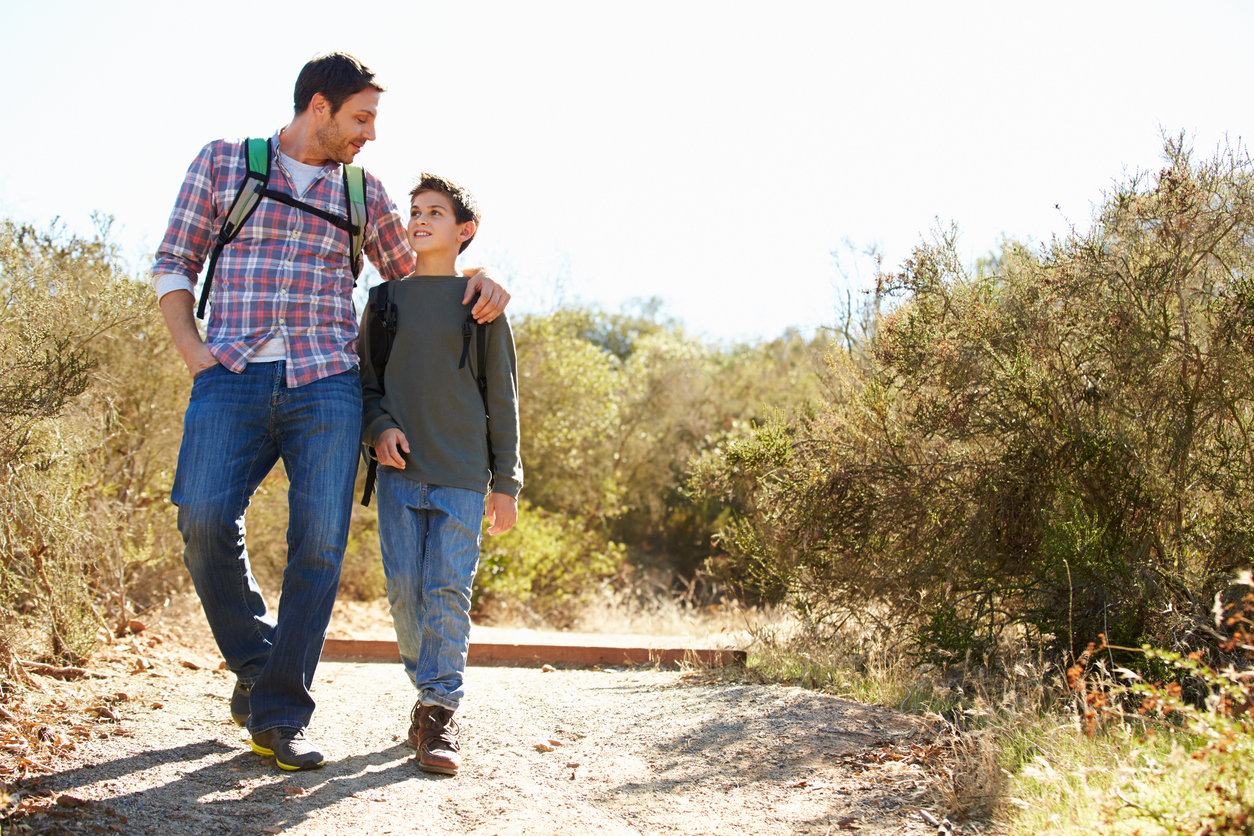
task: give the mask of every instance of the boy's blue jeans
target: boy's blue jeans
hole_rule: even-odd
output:
[[[334,603],[348,530],[362,425],[361,386],[355,369],[293,389],[285,386],[285,362],[249,364],[239,375],[215,365],[196,375],[184,421],[184,431],[172,496],[185,545],[184,558],[216,640],[228,666],[244,683],[251,683],[249,728],[254,734],[278,727],[306,728],[315,706],[310,689]],[[277,619],[272,618],[251,571],[245,543],[245,512],[254,491],[281,457],[289,479],[288,552]]]
[[[377,489],[380,542],[389,603],[404,667],[424,704],[434,704],[455,711],[464,694],[463,679],[469,645],[471,588],[479,557],[481,524],[486,501],[482,492],[415,482],[390,467],[379,467]]]

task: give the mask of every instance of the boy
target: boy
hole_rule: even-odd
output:
[[[380,542],[389,600],[404,668],[418,691],[408,735],[423,771],[455,775],[461,762],[453,717],[463,693],[463,677],[469,642],[471,586],[479,555],[480,521],[486,512],[493,536],[509,530],[516,521],[518,493],[521,487],[516,361],[510,323],[503,315],[486,327],[466,320],[471,307],[463,304],[465,279],[456,274],[455,260],[475,236],[480,216],[472,195],[453,181],[424,173],[413,190],[407,234],[417,262],[412,276],[388,283],[388,295],[395,306],[395,332],[382,377],[372,361],[372,343],[385,331],[371,326],[381,288],[373,288],[360,330],[359,352],[364,404],[364,442],[373,446],[379,463],[377,481]],[[476,327],[486,328],[485,368],[479,368]]]

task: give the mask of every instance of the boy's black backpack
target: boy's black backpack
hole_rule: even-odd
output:
[[[369,360],[375,373],[381,392],[385,392],[384,372],[390,355],[397,327],[397,308],[391,297],[391,283],[385,281],[377,287],[374,301],[370,304],[367,325],[371,349]],[[462,325],[463,347],[458,369],[466,368],[473,330],[476,344],[476,363],[473,370],[484,407],[486,416],[488,412],[486,366],[486,324],[478,323],[469,313]],[[363,454],[367,462],[367,474],[361,504],[368,507],[376,482],[378,462],[374,448],[363,443]],[[494,475],[494,458],[489,431],[488,436],[489,473]],[[479,297],[477,293],[470,303],[471,311]]]
[[[220,229],[210,257],[197,312],[197,318],[203,319],[212,284],[216,262],[224,247],[234,239],[265,196],[316,216],[347,232],[350,237],[350,264],[355,285],[361,270],[361,253],[363,249],[368,218],[364,172],[359,165],[342,165],[345,191],[347,217],[341,217],[300,201],[292,196],[268,187],[272,157],[272,147],[269,139],[247,138],[243,146],[247,173]]]

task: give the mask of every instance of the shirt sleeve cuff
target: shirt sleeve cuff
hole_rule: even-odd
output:
[[[192,282],[184,276],[176,274],[162,274],[154,277],[153,282],[158,300],[170,292],[177,290],[186,290],[194,294],[194,286]]]
[[[521,485],[513,479],[497,474],[494,479],[491,490],[492,492],[501,493],[517,499],[521,489]]]
[[[373,447],[382,433],[388,429],[393,428],[399,429],[399,425],[388,415],[385,413],[369,424],[364,431],[362,441],[368,446]]]

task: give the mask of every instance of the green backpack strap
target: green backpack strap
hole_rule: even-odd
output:
[[[356,165],[344,165],[344,180],[348,221],[351,226],[350,262],[355,285],[361,270],[361,256],[364,246],[368,219],[366,186],[363,168]]]
[[[347,218],[342,218],[300,201],[288,194],[268,188],[273,152],[270,139],[249,138],[245,140],[243,151],[247,170],[245,178],[224,220],[211,254],[196,316],[203,320],[217,260],[225,246],[233,240],[256,209],[263,197],[268,197],[321,218],[350,234],[350,264],[355,286],[362,267],[361,259],[368,225],[367,188],[363,169],[359,166],[347,165],[342,166],[347,212]]]
[[[243,147],[246,166],[246,176],[229,209],[217,236],[215,245],[211,253],[197,311],[197,318],[203,319],[210,294],[216,263],[224,247],[234,239],[258,206],[268,184],[272,157],[270,139],[247,138]]]

